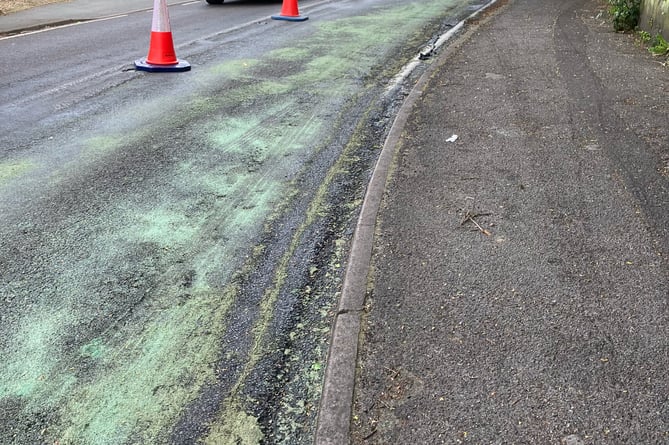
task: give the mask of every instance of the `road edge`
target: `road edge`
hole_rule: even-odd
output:
[[[332,330],[313,445],[342,445],[350,442],[351,417],[355,385],[359,337],[361,332],[363,312],[372,257],[378,210],[384,197],[389,176],[405,126],[414,107],[434,73],[446,63],[450,53],[468,39],[478,27],[493,18],[502,8],[496,10],[476,23],[470,22],[499,1],[490,0],[438,39],[439,45],[443,45],[457,34],[459,39],[445,51],[441,52],[420,77],[399,109],[387,136],[369,182],[354,232],[337,311]],[[505,7],[509,2],[501,0],[499,7]]]

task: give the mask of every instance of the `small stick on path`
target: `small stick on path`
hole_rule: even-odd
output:
[[[465,214],[463,219],[460,225],[464,225],[467,221],[471,221],[478,229],[482,233],[487,236],[491,236],[491,232],[481,226],[475,219],[480,216],[487,216],[491,213],[472,213],[468,211]]]

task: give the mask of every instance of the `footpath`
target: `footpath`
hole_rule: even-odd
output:
[[[353,444],[669,444],[669,69],[633,42],[633,36],[614,33],[606,13],[607,3],[596,0],[513,0],[469,25],[465,34],[440,54],[402,130],[379,214],[360,337],[351,434]]]
[[[56,26],[79,21],[95,20],[138,11],[151,10],[153,6],[153,0],[72,0],[49,4],[5,15],[0,15],[0,37],[4,34],[11,34],[39,29],[50,26]],[[181,0],[167,0],[168,5],[179,3]]]

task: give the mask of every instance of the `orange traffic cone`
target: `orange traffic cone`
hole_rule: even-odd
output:
[[[144,71],[155,72],[169,72],[188,71],[191,67],[188,62],[177,59],[174,48],[166,0],[154,0],[152,24],[149,52],[147,58],[136,60],[135,63],[136,69]]]
[[[298,9],[298,5],[297,0],[283,0],[282,9],[280,15],[272,15],[271,18],[276,20],[299,21],[304,21],[309,18],[306,16],[300,16]]]

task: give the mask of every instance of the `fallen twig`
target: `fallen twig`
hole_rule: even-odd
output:
[[[361,439],[366,440],[367,440],[371,438],[374,434],[376,434],[378,430],[376,428],[373,430],[368,434]]]
[[[491,213],[472,213],[468,211],[464,214],[464,218],[459,225],[464,225],[467,221],[471,221],[478,229],[482,233],[487,236],[491,236],[491,232],[481,226],[474,218],[482,216],[489,216]]]

